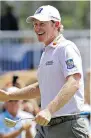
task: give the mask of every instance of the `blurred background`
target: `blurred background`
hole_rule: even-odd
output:
[[[76,44],[80,51],[82,56],[83,62],[84,80],[86,75],[86,74],[90,68],[90,1],[0,1],[0,77],[1,75],[0,83],[1,87],[3,86],[3,77],[2,76],[15,71],[20,72],[24,75],[24,83],[26,80],[26,84],[30,78],[28,78],[32,75],[27,75],[30,70],[34,71],[35,70],[37,69],[39,63],[43,48],[43,45],[37,41],[37,39],[35,33],[33,32],[33,28],[32,24],[27,24],[26,22],[26,18],[34,13],[37,8],[42,5],[52,5],[56,7],[60,12],[62,19],[62,23],[64,26],[64,31],[63,33],[66,38],[71,40],[76,43]],[[4,79],[5,80],[4,84],[7,80],[7,79]],[[27,76],[25,80],[25,78],[26,74]],[[9,80],[10,78],[6,77]],[[23,71],[25,72],[27,73],[23,73]]]
[[[88,67],[89,69],[90,65],[90,1],[39,1],[0,1],[1,8],[0,15],[0,66],[0,74],[4,73],[8,71],[21,70],[25,70],[36,69],[38,66],[40,58],[42,51],[42,44],[38,43],[37,39],[33,31],[33,29],[32,24],[27,24],[26,22],[26,18],[30,15],[32,15],[39,6],[49,4],[55,6],[60,12],[62,19],[62,23],[64,26],[64,31],[63,33],[66,38],[71,40],[76,43],[81,53],[83,60],[83,66],[84,74],[86,71]]]
[[[35,33],[33,32],[33,28],[32,24],[27,24],[26,22],[26,18],[34,13],[37,8],[42,5],[48,5],[48,4],[56,7],[60,12],[62,19],[62,23],[64,26],[64,31],[63,33],[66,38],[73,41],[77,46],[81,53],[83,64],[84,80],[86,80],[86,76],[90,73],[90,1],[0,1],[0,87],[3,87],[7,81],[11,80],[12,76],[15,74],[17,74],[23,83],[22,87],[23,86],[35,81],[37,81],[36,74],[36,70],[38,66],[42,52],[43,48],[43,44],[39,43],[37,40]]]
[[[37,81],[37,76],[36,74],[43,48],[43,44],[39,43],[37,40],[35,33],[33,32],[33,28],[32,24],[27,24],[26,22],[26,18],[34,13],[37,8],[43,5],[48,5],[48,4],[56,7],[60,12],[62,19],[62,23],[64,26],[64,30],[63,35],[68,39],[73,41],[77,46],[81,53],[82,59],[82,63],[84,75],[85,85],[85,102],[90,105],[90,82],[91,70],[90,61],[91,63],[90,56],[90,1],[0,1],[0,88],[2,88],[11,87],[12,83],[11,84],[13,76],[18,76],[18,80],[21,85],[21,87],[23,87]],[[34,111],[37,111],[33,114],[35,115],[40,108],[40,99],[37,99],[37,105],[39,105],[34,108],[32,105]]]
[[[42,5],[47,5],[49,4],[55,6],[60,12],[62,19],[62,23],[64,26],[64,31],[63,33],[66,38],[71,40],[76,43],[81,53],[83,60],[83,66],[84,74],[86,71],[88,67],[89,69],[90,65],[90,1],[40,1],[0,1],[1,8],[0,15],[0,43],[0,74],[4,73],[8,71],[21,70],[25,70],[36,69],[38,66],[40,58],[42,51],[42,44],[38,43],[36,36],[33,31],[33,27],[32,24],[27,24],[26,22],[26,18],[34,13],[37,8]]]
[[[63,35],[68,39],[73,41],[77,46],[81,53],[83,64],[84,79],[86,83],[86,76],[91,73],[90,72],[90,1],[0,1],[0,87],[3,87],[7,82],[11,80],[11,79],[14,74],[18,75],[23,83],[22,87],[23,86],[29,84],[29,83],[37,81],[36,74],[36,70],[38,66],[42,52],[43,48],[43,44],[39,43],[37,40],[35,33],[33,32],[33,28],[32,24],[27,24],[26,22],[26,18],[31,15],[36,11],[36,9],[42,5],[48,5],[48,4],[56,7],[60,12],[62,19],[62,23],[64,26],[64,30]],[[88,86],[89,90],[91,89]]]

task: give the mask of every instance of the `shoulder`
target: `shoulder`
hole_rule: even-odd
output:
[[[3,129],[4,131],[4,127],[5,129],[6,127],[4,123],[5,116],[4,112],[2,113],[0,113],[0,134],[2,131],[2,127]]]
[[[65,39],[65,40],[59,43],[58,47],[59,49],[62,48],[66,48],[68,46],[72,46],[76,47],[76,44],[73,42],[69,40]]]
[[[5,117],[5,113],[3,112],[1,113],[0,114],[0,121],[2,121]]]
[[[75,43],[69,40],[65,39],[61,44],[61,41],[56,49],[57,51],[61,52],[70,51],[71,53],[71,49],[73,51],[77,51],[75,52],[79,53],[79,50]]]

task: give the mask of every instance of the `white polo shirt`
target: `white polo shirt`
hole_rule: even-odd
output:
[[[74,43],[66,39],[61,35],[59,35],[54,41],[47,46],[46,46],[41,58],[38,70],[38,79],[41,95],[41,108],[44,109],[55,97],[59,92],[64,84],[67,76],[77,73],[80,73],[81,75],[80,84],[80,88],[65,106],[59,110],[55,113],[54,113],[53,117],[65,115],[75,113],[77,113],[81,111],[84,104],[84,88],[83,77],[82,66],[82,62],[79,50],[78,49]]]

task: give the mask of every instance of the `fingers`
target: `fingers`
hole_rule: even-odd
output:
[[[45,110],[40,111],[36,116],[34,120],[35,122],[36,120],[36,123],[40,125],[45,126],[49,123],[51,119],[51,115],[48,109],[43,109]]]
[[[42,126],[46,126],[49,122],[49,120],[48,120],[44,117],[40,115],[37,115],[34,120],[35,122],[36,120],[36,123]]]
[[[37,124],[44,126],[45,126],[50,122],[48,120],[43,117],[39,115],[40,116],[36,116],[35,120]]]

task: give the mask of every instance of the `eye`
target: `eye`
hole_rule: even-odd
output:
[[[39,24],[42,26],[46,25],[42,22]]]
[[[37,23],[33,23],[33,26],[36,27],[37,25]]]

